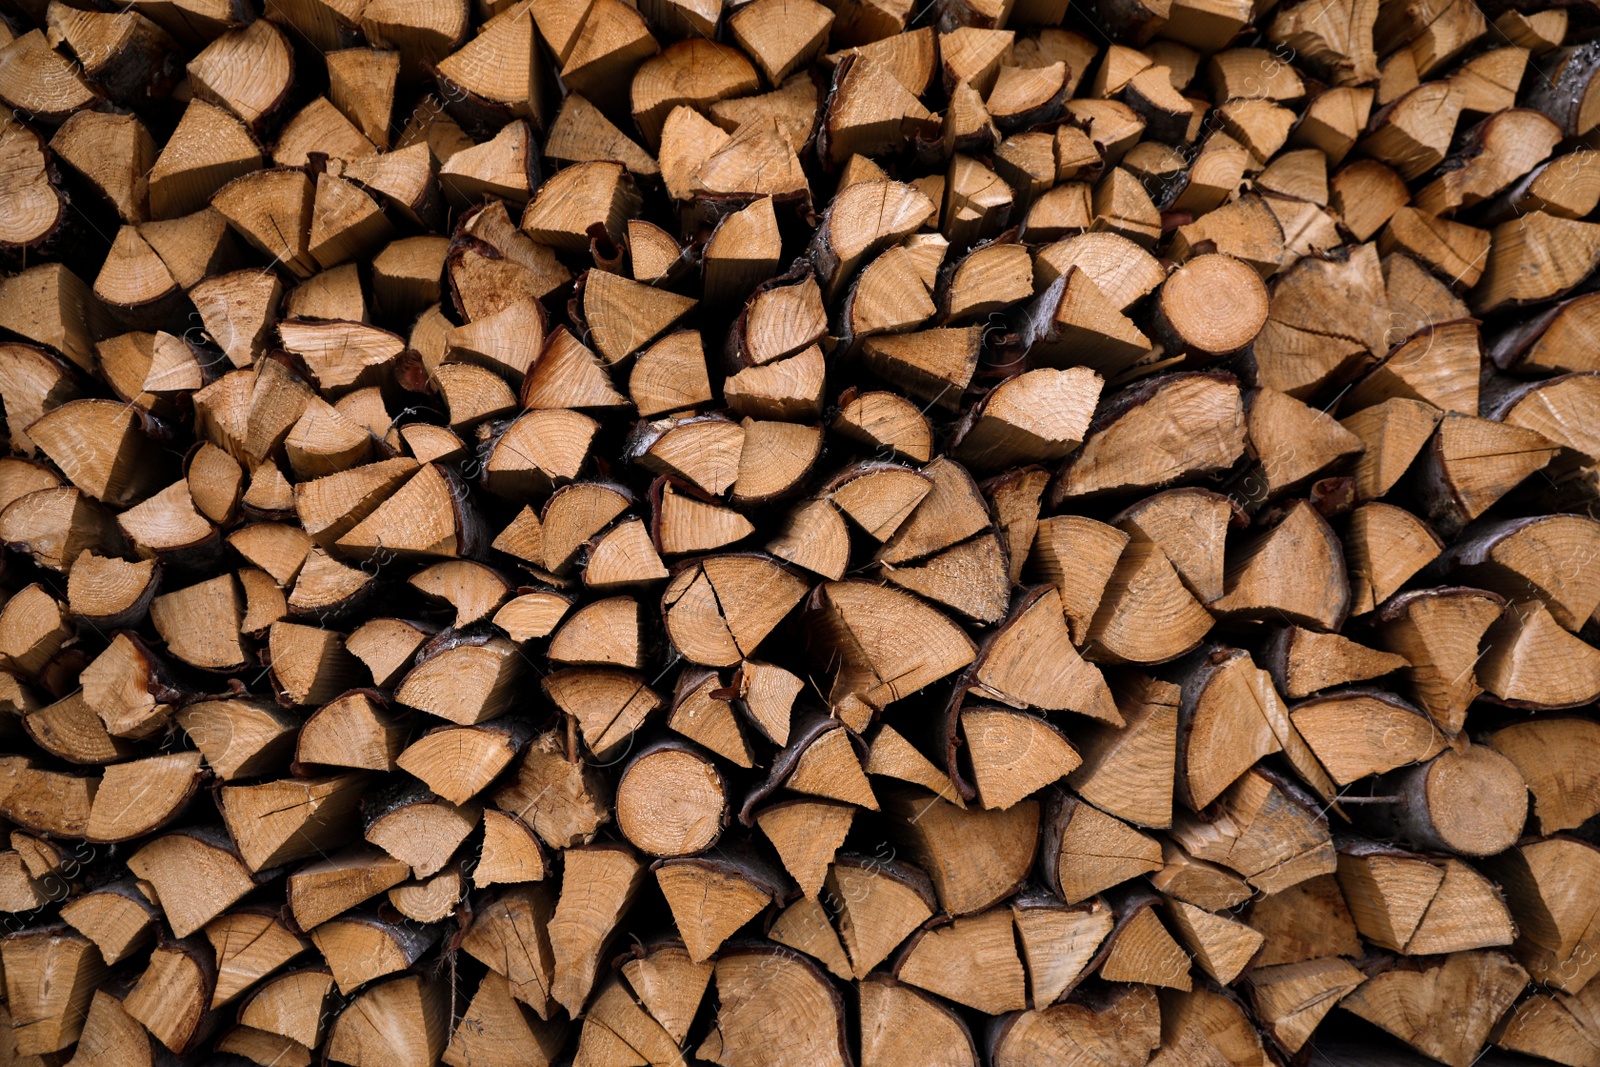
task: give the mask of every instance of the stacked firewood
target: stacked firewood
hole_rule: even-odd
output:
[[[0,393],[9,453],[0,460],[0,1064],[126,1067],[179,1063],[804,1067],[1269,1067],[1351,1039],[1467,1067],[1490,1045],[1576,1067],[1600,1062],[1600,286],[1600,39],[1592,9],[1443,0],[748,0],[3,0],[0,13]]]

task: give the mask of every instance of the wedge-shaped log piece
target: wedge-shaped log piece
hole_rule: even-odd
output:
[[[99,777],[84,777],[35,767],[29,758],[21,756],[0,757],[0,814],[30,830],[59,837],[81,837],[85,831],[99,783]]]
[[[1582,338],[1587,335],[1600,304],[1591,293],[1555,303],[1545,311],[1500,333],[1489,344],[1489,357],[1503,370],[1513,370],[1578,372],[1596,369],[1594,361],[1583,345]]]
[[[465,208],[486,198],[499,198],[515,205],[526,204],[538,185],[540,166],[532,124],[520,119],[508,123],[483,144],[465,146],[450,155],[439,167],[439,185],[453,206]],[[561,269],[552,269],[548,272],[559,277]]]
[[[1419,486],[1429,521],[1443,533],[1453,536],[1468,522],[1478,517],[1521,481],[1550,463],[1558,451],[1555,445],[1534,431],[1452,412],[1446,414],[1430,446],[1423,452],[1418,470]]]
[[[817,898],[837,850],[841,847],[853,821],[855,807],[849,803],[808,798],[782,799],[755,812],[754,820],[779,854],[785,868],[807,897]]]
[[[808,254],[826,296],[832,298],[842,294],[845,285],[869,257],[914,232],[934,214],[935,207],[924,194],[912,186],[890,181],[868,181],[850,186],[833,199],[812,240]]]
[[[1299,698],[1336,686],[1377,678],[1410,665],[1404,656],[1369,648],[1339,634],[1326,634],[1291,625],[1275,631],[1265,652],[1265,661],[1279,690],[1288,698]]]
[[[293,80],[293,58],[290,42],[282,30],[270,22],[259,26],[252,21],[244,28],[232,29],[213,40],[190,61],[187,70],[198,97],[227,107],[248,124],[259,127],[266,116],[286,102]]]
[[[732,488],[739,477],[746,433],[740,425],[719,416],[670,417],[637,425],[628,442],[627,455],[634,462],[653,473],[679,476],[707,494],[720,495]]]
[[[502,5],[464,46],[437,61],[435,78],[451,108],[470,128],[497,127],[512,117],[530,118],[543,124],[548,116],[548,77],[543,54],[537,47],[535,25],[526,5]],[[388,123],[383,122],[386,137]]]
[[[555,890],[547,885],[531,885],[502,891],[492,902],[477,912],[461,941],[461,948],[507,982],[511,996],[531,1007],[543,1018],[549,1018],[555,1004],[550,998],[555,964],[548,929],[555,906]]]
[[[1600,851],[1586,842],[1560,836],[1525,842],[1489,862],[1487,869],[1501,887],[1518,925],[1518,936],[1512,950],[1534,980],[1571,994],[1583,991],[1600,969],[1600,959],[1596,953],[1597,934],[1585,895],[1577,888],[1600,867]]]
[[[665,331],[695,305],[692,299],[627,280],[605,272],[591,272],[586,278],[583,290],[583,310],[595,348],[608,364],[614,364],[644,347]]]
[[[782,878],[757,855],[742,847],[713,851],[702,856],[660,860],[652,868],[692,962],[703,963],[712,958],[731,934],[782,898]]]
[[[124,1010],[143,1025],[166,1049],[182,1054],[202,1035],[201,1027],[211,1000],[216,974],[214,963],[205,946],[196,940],[159,944],[151,954],[149,964],[123,1001]]]
[[[1086,631],[1086,653],[1093,660],[1112,663],[1158,663],[1175,658],[1194,648],[1211,628],[1214,618],[1183,583],[1172,562],[1154,541],[1131,541],[1124,547]]]
[[[1189,973],[1193,962],[1158,917],[1155,907],[1160,898],[1144,887],[1125,887],[1113,890],[1108,895],[1116,916],[1116,924],[1102,947],[1099,975],[1109,981],[1133,982],[1160,987],[1188,991],[1194,985]]]
[[[1112,886],[1161,868],[1161,844],[1068,793],[1052,794],[1045,815],[1040,857],[1041,873],[1048,887],[1069,904],[1079,903]]]
[[[828,699],[835,706],[852,699],[878,710],[972,663],[977,650],[971,640],[948,618],[909,593],[863,581],[826,582],[813,590],[805,606],[812,656],[824,669],[836,671]]]
[[[216,980],[208,1007],[215,1008],[234,999],[254,986],[263,978],[311,948],[310,943],[289,930],[276,913],[266,912],[259,908],[245,907],[225,914],[207,924],[204,933],[215,954]]]
[[[1504,602],[1497,594],[1457,586],[1406,593],[1394,599],[1381,613],[1378,632],[1382,644],[1392,652],[1405,657],[1409,664],[1405,672],[1411,684],[1412,697],[1446,734],[1453,737],[1461,731],[1469,704],[1483,691],[1475,672],[1481,643],[1488,629],[1503,614]]]
[[[1058,505],[1066,499],[1156,488],[1232,466],[1244,452],[1245,419],[1237,383],[1228,375],[1190,373],[1161,377],[1110,398],[1102,407],[1082,447],[1066,459],[1051,488],[1051,503]]]
[[[1280,497],[1303,486],[1336,463],[1365,451],[1363,440],[1326,414],[1274,389],[1255,389],[1246,397],[1248,434],[1258,461],[1236,489],[1247,507],[1258,501]]]
[[[1227,529],[1239,519],[1233,502],[1221,494],[1198,488],[1167,490],[1153,494],[1130,506],[1114,518],[1113,523],[1132,540],[1150,542],[1159,547],[1188,589],[1204,604],[1221,597],[1224,587],[1224,548]]]
[[[693,962],[683,945],[670,941],[653,943],[648,948],[634,947],[620,967],[638,1002],[674,1041],[681,1045],[686,1039],[712,977],[713,964]]]
[[[834,68],[834,79],[824,115],[823,142],[830,165],[840,165],[856,154],[870,156],[895,150],[928,130],[933,118],[913,94],[905,88],[888,65],[850,59]]]
[[[1061,370],[1032,370],[999,385],[969,411],[954,447],[956,456],[977,469],[990,470],[1021,463],[1060,460],[1080,444],[1093,415],[1101,384],[1096,374],[1084,367]]]
[[[130,857],[129,868],[139,877],[153,884],[174,937],[188,937],[256,886],[256,882],[225,834],[204,827],[188,828],[156,838]]]
[[[955,411],[976,370],[982,345],[983,331],[981,327],[945,327],[904,334],[881,334],[870,337],[862,345],[862,362],[876,374],[917,400]]]
[[[17,1056],[45,1056],[69,1048],[83,1033],[95,987],[107,973],[94,943],[62,926],[43,926],[8,937],[0,948],[0,958],[6,970],[8,1006],[19,1022],[13,1025],[11,1042]]]
[[[1377,689],[1348,689],[1311,698],[1295,705],[1289,717],[1328,775],[1341,786],[1368,775],[1385,772],[1405,764],[1421,762],[1436,756],[1446,741],[1425,713],[1392,695]]]
[[[720,956],[714,968],[719,1008],[711,1030],[695,1051],[696,1057],[725,1065],[768,1063],[775,1067],[846,1067],[851,1062],[846,1035],[844,1005],[838,992],[813,962],[791,950],[770,945],[757,944],[734,946]],[[786,1011],[774,1014],[770,1009],[773,996],[788,1006]]]
[[[348,766],[369,771],[391,771],[411,732],[410,724],[398,723],[377,694],[358,689],[324,705],[310,715],[294,743],[294,758],[304,765]]]
[[[746,508],[795,495],[802,489],[804,480],[821,457],[824,434],[820,426],[809,426],[780,421],[759,421],[746,417],[740,424],[743,436],[736,479],[732,487],[731,503]]]
[[[1118,679],[1113,691],[1124,726],[1094,723],[1076,732],[1077,746],[1084,763],[1067,777],[1070,785],[1084,799],[1109,814],[1144,826],[1163,827],[1170,825],[1181,687],[1140,674],[1125,674]]]
[[[1239,995],[1201,986],[1188,992],[1167,991],[1162,994],[1162,1013],[1171,1020],[1169,1029],[1171,1034],[1151,1062],[1163,1067],[1169,1064],[1217,1058],[1215,1062],[1230,1062],[1230,1056],[1250,1063],[1256,1057],[1264,1057],[1263,1040]]]
[[[1114,925],[1114,916],[1104,900],[1097,898],[1075,905],[1065,905],[1047,893],[1034,891],[1020,894],[1010,905],[1018,942],[1027,967],[1030,998],[1034,1004],[1045,1005],[1057,1002],[1087,975],[1102,943]]]
[[[559,1022],[545,1022],[535,1017],[514,998],[511,985],[503,976],[492,972],[485,976],[461,1018],[440,1061],[452,1067],[463,1067],[467,1065],[524,1063],[539,1067],[548,1067],[559,1053],[566,1037],[566,1026]]]
[[[1263,933],[1266,943],[1254,962],[1258,968],[1336,956],[1359,957],[1363,951],[1354,922],[1336,878],[1331,874],[1315,877],[1260,899],[1251,908],[1247,917],[1252,927]],[[1315,924],[1305,921],[1305,916],[1315,916]]]
[[[239,1015],[243,1026],[280,1036],[309,1048],[320,1045],[332,1012],[333,979],[326,967],[309,967],[294,970],[262,983],[241,1005]]]
[[[579,1055],[589,1060],[604,1054],[597,1050],[604,1048],[610,1053],[612,1046],[621,1046],[637,1055],[641,1051],[657,1062],[667,1062],[680,1056],[680,1050],[667,1033],[634,999],[622,981],[614,977],[605,982],[587,1011],[579,1041]]]
[[[90,1064],[115,1061],[141,1065],[156,1064],[168,1053],[146,1027],[125,1010],[126,991],[119,990],[120,997],[103,989],[95,989],[92,994],[79,1042],[83,1062]],[[228,1051],[232,1047],[229,1033],[217,1042],[217,1051]],[[265,1035],[271,1039],[284,1040],[274,1035]]]
[[[544,846],[531,826],[520,817],[488,807],[483,813],[484,840],[478,864],[472,871],[473,885],[480,888],[493,884],[511,884],[543,880],[550,872],[550,863]]]
[[[1496,226],[1492,232],[1493,241],[1484,266],[1482,280],[1477,283],[1472,294],[1473,311],[1479,315],[1564,296],[1589,273],[1600,258],[1600,228],[1586,222],[1554,216],[1542,211],[1535,211]]]
[[[89,840],[110,842],[128,840],[145,835],[177,818],[198,786],[202,771],[198,753],[175,753],[133,761],[107,768],[94,798],[84,836]]]
[[[861,1067],[885,1067],[913,1061],[936,1064],[940,1067],[974,1067],[980,1060],[971,1033],[955,1012],[938,1000],[883,974],[876,974],[862,980],[858,986],[861,1004]]]
[[[1256,969],[1252,974],[1250,993],[1256,1012],[1266,1032],[1278,1046],[1293,1053],[1304,1047],[1315,1029],[1343,997],[1362,983],[1364,975],[1343,958],[1320,958]]]
[[[1009,907],[998,907],[976,915],[953,919],[948,924],[918,931],[893,966],[898,979],[991,1015],[1027,1007],[1026,981]]]
[[[339,549],[360,560],[376,557],[414,559],[469,557],[480,553],[485,534],[482,524],[455,475],[437,464],[426,465],[336,543]]]
[[[780,787],[804,794],[856,804],[877,811],[878,802],[863,771],[858,750],[860,743],[839,719],[826,717],[812,708],[794,726],[789,743],[775,759],[766,781],[748,794],[740,814],[741,822],[752,825],[754,806]]]
[[[558,626],[572,606],[572,600],[561,594],[544,591],[533,591],[510,598],[495,614],[492,621],[517,643],[521,643],[547,636]]]
[[[552,730],[539,735],[525,747],[511,778],[488,795],[492,804],[527,821],[551,848],[565,848],[592,840],[598,828],[610,820],[610,786],[590,763],[568,761],[565,741]]]
[[[1252,960],[1264,941],[1262,935],[1243,923],[1223,915],[1217,915],[1181,901],[1169,900],[1166,904],[1166,913],[1170,923],[1202,969],[1221,984],[1230,984]]]
[[[278,338],[282,339],[285,349],[302,358],[324,397],[339,397],[363,386],[377,386],[389,378],[390,366],[405,349],[405,339],[365,323],[335,322],[308,322],[301,320],[278,323]]]
[[[1409,580],[1437,557],[1444,546],[1438,535],[1423,521],[1401,507],[1381,502],[1374,502],[1357,507],[1342,532],[1347,572],[1351,585],[1351,612],[1359,616],[1382,606],[1388,612],[1385,602]],[[1399,648],[1390,651],[1407,654]]]
[[[1600,1042],[1600,1035],[1596,1035],[1591,1006],[1595,993],[1582,993],[1572,996],[1556,992],[1538,992],[1519,1003],[1494,1031],[1494,1044],[1501,1048],[1559,1062],[1582,1065],[1594,1062],[1592,1051]]]
[[[1149,986],[1113,984],[1059,1003],[1001,1017],[989,1038],[990,1060],[996,1067],[1045,1067],[1048,1063],[1068,1067],[1088,1067],[1096,1063],[1143,1062],[1161,1043],[1161,1009],[1155,990]]]
[[[1229,553],[1224,596],[1210,606],[1221,615],[1249,618],[1277,616],[1320,630],[1338,630],[1349,612],[1351,595],[1340,541],[1314,507],[1307,502],[1295,502],[1281,521],[1271,529],[1244,537]]]
[[[965,809],[922,790],[900,788],[885,792],[885,810],[902,823],[896,827],[896,838],[931,879],[941,907],[952,916],[980,912],[1011,895],[1025,880],[1038,850],[1039,802],[1027,800],[1001,812]],[[973,865],[973,856],[983,857],[980,864]]]
[[[1334,789],[1294,724],[1268,673],[1258,667],[1247,651],[1223,647],[1205,648],[1177,669],[1183,686],[1178,723],[1177,800],[1199,813],[1262,757],[1281,751],[1304,780],[1316,791],[1330,798]]]
[[[1232,784],[1203,815],[1175,812],[1172,837],[1193,857],[1222,864],[1246,878],[1259,891],[1270,893],[1333,870],[1335,859],[1324,808],[1295,784],[1257,767]]]
[[[573,1014],[579,1014],[594,985],[606,945],[643,881],[646,869],[630,849],[619,844],[574,847],[566,851],[561,893],[547,928],[555,965],[550,997]]]
[[[738,766],[748,768],[754,766],[754,752],[749,738],[717,673],[709,670],[686,669],[679,676],[666,724],[669,729],[694,741]]]
[[[591,162],[609,159],[621,163],[636,177],[653,177],[660,174],[660,168],[655,159],[643,148],[632,140],[585,97],[575,92],[567,95],[549,130],[549,136],[542,150],[546,158],[563,162]],[[656,280],[635,274],[637,280]],[[630,220],[630,228],[640,223]]]
[[[409,866],[378,848],[367,845],[356,845],[302,867],[289,876],[286,885],[286,896],[296,925],[302,930],[310,930],[338,914],[404,881],[410,874]]]
[[[840,939],[849,956],[854,977],[861,978],[885,959],[915,930],[934,913],[933,887],[924,873],[911,865],[859,856],[839,855],[828,875],[825,899],[837,907]]]
[[[63,904],[60,913],[63,921],[94,942],[106,964],[114,964],[147,945],[154,937],[159,914],[154,905],[141,893],[133,880],[122,880],[85,893]]]
[[[1562,628],[1542,602],[1510,606],[1483,637],[1489,648],[1474,670],[1483,688],[1500,701],[1515,706],[1537,708],[1569,707],[1590,702],[1600,690],[1600,652]]]
[[[93,399],[68,402],[52,409],[28,427],[28,435],[80,491],[114,508],[123,508],[148,496],[159,484],[161,468],[149,451],[151,444],[142,433],[138,416],[125,406],[114,401]]]
[[[1328,382],[1344,379],[1386,354],[1390,346],[1388,301],[1376,246],[1367,243],[1323,257],[1303,256],[1273,284],[1268,320],[1253,345],[1251,356],[1257,384],[1306,400]]]
[[[961,711],[961,730],[972,761],[974,779],[980,804],[986,808],[1009,808],[1025,797],[1069,774],[1081,762],[1075,749],[1057,729],[1044,719],[1004,708],[977,706]]]
[[[374,914],[355,912],[321,924],[309,935],[329,964],[340,992],[345,994],[371,980],[409,968],[435,940],[436,931],[388,924]]]
[[[1052,585],[1030,589],[1018,599],[1008,619],[982,649],[971,671],[972,685],[976,692],[1016,707],[1037,707],[1047,710],[1071,710],[1098,720],[1119,724],[1120,720],[1111,693],[1098,669],[1079,657],[1071,642],[1060,596]]]
[[[805,690],[805,684],[799,677],[777,665],[755,660],[747,660],[735,674],[730,687],[737,691],[742,711],[768,739],[779,745],[787,743],[796,698]]]
[[[1066,265],[1060,276],[1045,284],[1034,302],[1026,306],[1022,337],[1031,361],[1041,365],[1054,366],[1082,361],[1100,374],[1115,375],[1128,369],[1149,353],[1153,344],[1115,304],[1116,287],[1107,292],[1099,286],[1113,284],[1111,279],[1093,276],[1092,268],[1079,261]],[[1043,265],[1048,248],[1039,255]]]
[[[457,849],[480,821],[480,811],[476,805],[454,805],[434,795],[421,785],[401,781],[387,786],[364,799],[365,839],[409,866],[415,878],[428,878],[443,869]]]
[[[1025,569],[1029,576],[1055,586],[1074,642],[1082,643],[1129,539],[1127,534],[1101,522],[1081,516],[1061,515],[1037,519]]]
[[[528,724],[495,719],[475,726],[440,727],[429,731],[399,754],[394,765],[422,780],[436,793],[455,804],[464,804],[484,789],[512,762],[520,748],[530,737]]]
[[[422,1067],[437,1062],[446,1048],[449,1016],[449,990],[443,982],[429,982],[420,976],[411,975],[373,984],[361,991],[331,1024],[326,1048],[331,1058],[358,1067]]]
[[[319,266],[308,250],[316,189],[302,171],[287,169],[267,169],[254,171],[234,179],[216,191],[211,198],[211,206],[225,218],[234,231],[259,252],[282,263],[296,278],[307,279],[317,272]]]
[[[1590,559],[1600,548],[1600,525],[1587,518],[1573,515],[1553,515],[1488,523],[1451,546],[1443,561],[1462,582],[1498,592],[1512,600],[1538,599],[1562,627],[1576,632],[1600,605],[1600,577],[1581,566],[1562,567],[1562,563]]]
[[[846,468],[829,483],[828,499],[847,517],[876,540],[886,543],[934,489],[933,474],[887,463],[869,462]],[[968,501],[963,491],[953,495],[953,502],[965,512]]]
[[[420,653],[417,664],[402,679],[395,691],[395,701],[462,725],[472,725],[498,716],[509,707],[522,659],[515,646],[505,639],[484,633],[470,633],[443,635]]]
[[[527,412],[514,419],[494,441],[482,476],[483,484],[490,492],[521,502],[547,493],[555,486],[564,485],[580,476],[599,425],[594,419],[580,413],[564,409],[540,409]],[[468,368],[477,373],[487,375],[502,389],[509,405],[515,405],[515,400],[499,379],[480,368]]]
[[[1353,411],[1396,398],[1425,402],[1440,410],[1476,415],[1478,410],[1480,352],[1478,326],[1469,320],[1436,324],[1425,327],[1401,345],[1354,386],[1343,402]]]
[[[1501,952],[1471,952],[1457,953],[1417,968],[1397,967],[1369,979],[1340,1003],[1346,1010],[1385,1029],[1418,1050],[1453,1067],[1465,1067],[1477,1059],[1493,1026],[1525,986],[1528,973]]]
[[[872,738],[867,761],[864,768],[869,775],[887,777],[917,785],[934,793],[963,810],[966,806],[961,794],[946,772],[935,766],[930,758],[887,723],[879,726]]]
[[[176,716],[179,724],[203,755],[207,765],[223,781],[285,771],[294,750],[299,720],[274,702],[231,698],[198,701],[183,708]]]

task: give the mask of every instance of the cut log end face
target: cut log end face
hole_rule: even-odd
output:
[[[619,829],[642,850],[656,855],[675,856],[701,852],[716,842],[726,818],[725,787],[713,761],[684,748],[668,747],[641,755],[625,770],[617,789],[617,815]]]
[[[637,1067],[693,1061],[727,1067],[1238,1067],[1326,1058],[1353,1013],[1435,1061],[1467,1067],[1491,1044],[1575,1067],[1600,1067],[1600,847],[1600,344],[1600,44],[1584,11],[1511,0],[1285,0],[939,0],[136,0],[130,5],[24,0],[0,19],[0,545],[0,1064],[140,1067],[210,1055],[295,1067]]]

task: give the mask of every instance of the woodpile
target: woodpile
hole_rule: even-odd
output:
[[[483,0],[5,0],[0,5],[0,531],[0,1064],[574,1067],[1283,1067],[1353,1043],[1464,1067],[1504,1050],[1572,1067],[1600,1066],[1600,17],[1517,0]]]

